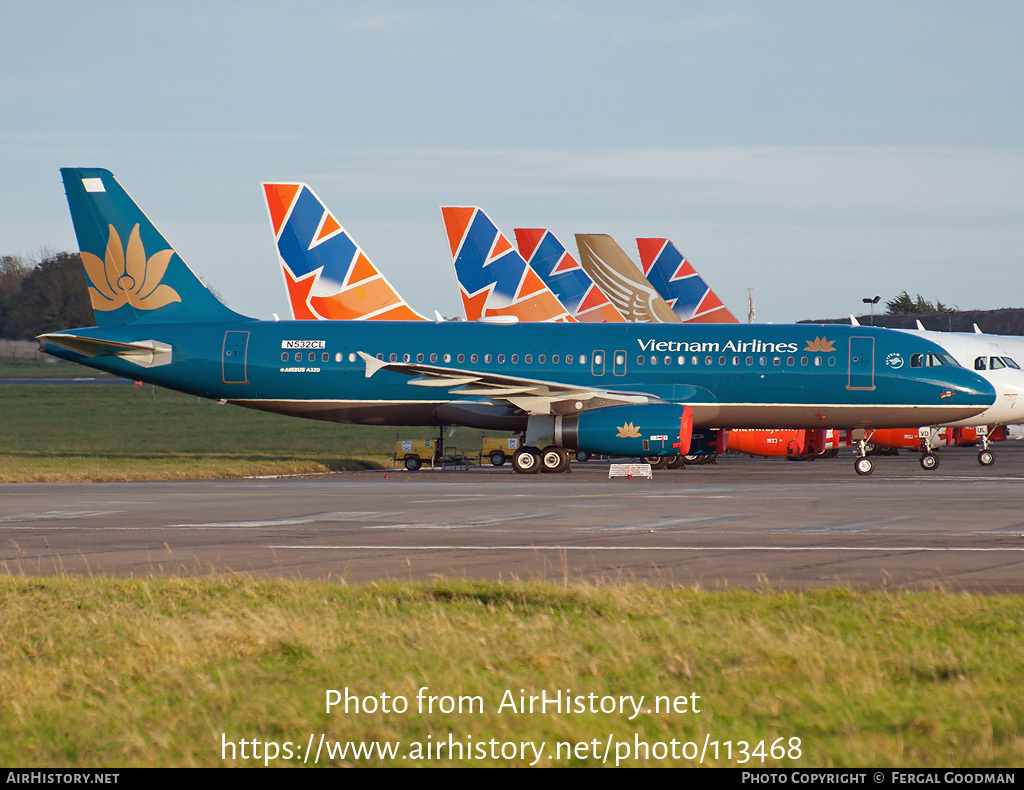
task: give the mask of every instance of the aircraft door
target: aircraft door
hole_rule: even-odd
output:
[[[849,354],[848,383],[847,390],[871,390],[875,389],[874,380],[874,337],[857,337],[850,337]]]
[[[222,378],[224,384],[248,384],[247,375],[247,347],[250,333],[246,331],[225,331],[222,355]]]
[[[592,353],[592,375],[597,376],[603,376],[605,372],[605,354],[603,350],[594,350]]]

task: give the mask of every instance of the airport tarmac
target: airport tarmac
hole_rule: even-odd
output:
[[[655,472],[654,479],[608,479],[607,463],[575,464],[573,474],[519,476],[508,467],[439,472],[378,471],[273,479],[65,484],[11,484],[0,486],[0,567],[19,574],[83,573],[134,576],[247,572],[255,575],[360,582],[383,579],[427,580],[440,576],[491,579],[539,578],[552,581],[629,582],[700,587],[801,589],[828,586],[1024,591],[1024,445],[996,446],[997,464],[983,469],[971,449],[941,450],[939,469],[925,473],[912,453],[878,460],[872,477],[857,477],[851,456],[807,462],[729,457],[714,465]]]

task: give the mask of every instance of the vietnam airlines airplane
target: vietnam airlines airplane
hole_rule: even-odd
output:
[[[230,311],[207,289],[108,170],[71,168],[61,170],[98,326],[40,335],[44,352],[118,375],[250,408],[328,421],[401,425],[463,425],[554,436],[551,447],[522,447],[512,461],[518,473],[565,470],[570,449],[629,456],[686,454],[696,427],[890,427],[947,422],[975,415],[992,404],[995,390],[973,372],[952,364],[924,368],[900,363],[918,354],[942,354],[932,342],[906,333],[862,327],[792,325],[494,324],[461,322],[341,321],[261,321]],[[872,461],[860,454],[855,469],[870,474]]]

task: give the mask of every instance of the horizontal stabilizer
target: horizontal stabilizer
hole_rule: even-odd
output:
[[[168,344],[152,340],[130,342],[121,342],[70,334],[53,333],[38,336],[41,350],[45,351],[45,344],[48,343],[87,357],[93,357],[105,355],[112,355],[146,368],[169,364],[172,360],[172,347]]]

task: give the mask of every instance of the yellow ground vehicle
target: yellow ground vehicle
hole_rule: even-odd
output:
[[[504,438],[484,437],[479,458],[481,466],[485,458],[489,458],[492,466],[502,466],[508,458],[514,455],[521,445],[519,437]]]
[[[395,452],[393,458],[393,469],[400,461],[408,471],[417,471],[426,463],[430,464],[431,468],[466,468],[466,458],[454,447],[445,447],[442,439],[429,439],[427,440],[397,440],[395,447]]]

